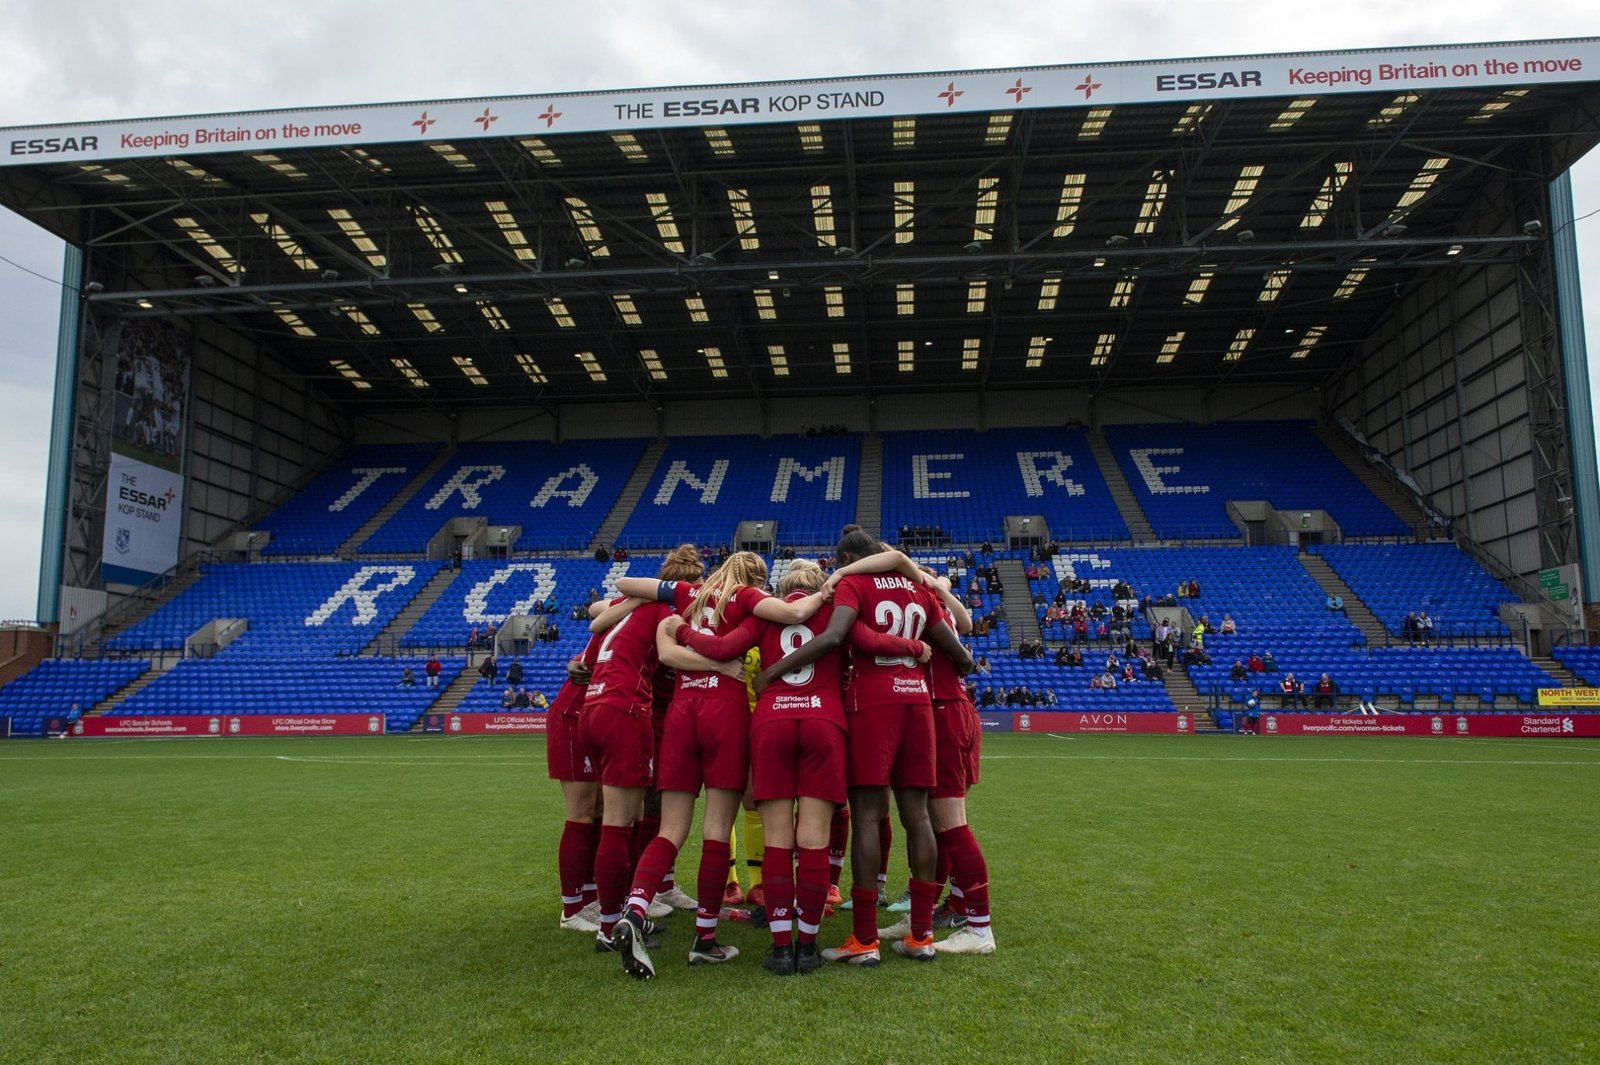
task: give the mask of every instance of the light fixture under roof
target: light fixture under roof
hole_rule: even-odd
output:
[[[1236,240],[1241,243],[1249,243],[1254,241],[1255,237],[1253,230],[1247,229],[1243,229],[1238,231],[1235,235]]]
[[[578,257],[571,257],[566,260],[564,264],[567,269],[572,270],[587,268],[588,264],[587,261]]]
[[[983,242],[979,240],[972,240],[963,246],[963,250],[969,254],[977,254],[981,253],[985,250],[985,246]]]
[[[834,250],[834,254],[836,258],[843,258],[854,257],[856,253],[855,249],[847,245],[841,245]]]
[[[702,252],[695,255],[691,260],[692,265],[703,266],[714,265],[717,261],[715,255],[710,252]]]
[[[1125,234],[1113,234],[1106,239],[1106,246],[1114,248],[1119,248],[1124,246],[1128,243],[1129,239]]]
[[[454,291],[460,294],[466,294],[469,290],[469,289],[465,282],[457,281],[453,286]]]
[[[1446,255],[1452,257],[1460,255],[1464,249],[1463,245],[1459,244],[1452,244],[1446,251]]]

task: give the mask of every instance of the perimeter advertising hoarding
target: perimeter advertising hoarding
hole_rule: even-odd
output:
[[[480,713],[457,713],[442,715],[432,715],[444,718],[442,731],[447,734],[521,734],[546,732],[546,713],[529,712]]]
[[[382,735],[385,729],[386,717],[382,714],[309,714],[305,715],[230,715],[225,718],[226,733],[231,736],[342,735]]]
[[[1031,710],[1012,713],[1012,730],[1018,732],[1179,734],[1189,734],[1193,728],[1193,717],[1186,713],[1136,712],[1072,712]]]
[[[1433,736],[1518,738],[1527,737],[1600,737],[1600,714],[1400,714],[1372,716],[1280,713],[1260,715],[1260,731],[1262,735],[1409,736]]]
[[[223,735],[221,715],[181,715],[177,716],[94,716],[82,718],[72,725],[72,736],[99,737],[217,737]]]

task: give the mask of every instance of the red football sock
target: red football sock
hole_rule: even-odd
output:
[[[848,807],[841,806],[836,810],[830,825],[830,837],[827,851],[830,868],[829,879],[830,885],[836,887],[840,882],[845,859],[850,827],[850,818]]]
[[[697,879],[696,936],[700,938],[714,938],[727,882],[729,860],[731,851],[727,839],[703,841],[701,859]]]
[[[911,898],[910,923],[912,937],[919,940],[926,939],[932,935],[933,911],[940,889],[939,884],[913,878],[909,882],[909,886]]]
[[[774,946],[789,946],[792,940],[794,911],[796,895],[795,870],[795,854],[792,849],[767,846],[764,851],[762,865],[762,882],[764,889],[766,914]]]
[[[814,942],[824,913],[830,872],[828,850],[821,848],[802,848],[797,851],[797,872],[795,884],[798,934],[799,941],[803,943]],[[764,873],[764,878],[770,882],[769,875]]]
[[[641,918],[645,916],[649,905],[660,889],[665,871],[671,868],[676,859],[679,848],[664,836],[656,836],[646,847],[635,868],[632,884],[627,903],[628,907]]]
[[[595,865],[596,855],[602,835],[602,823],[600,819],[595,819],[590,822],[591,831],[589,836],[588,851],[585,876],[583,886],[584,901],[586,905],[597,900],[598,895],[595,880]]]
[[[854,936],[860,944],[869,945],[877,941],[876,911],[878,896],[876,888],[861,888],[853,885],[850,894],[852,902],[852,920]]]
[[[656,836],[659,830],[660,821],[658,816],[653,816],[646,814],[635,824],[630,842],[632,860],[636,866],[644,850]]]
[[[584,887],[588,879],[590,850],[591,822],[565,821],[558,847],[558,869],[563,917],[571,917],[580,911],[586,904]]]
[[[596,879],[601,912],[601,933],[608,937],[622,912],[630,869],[629,846],[632,827],[607,825],[602,827],[600,842],[596,857]]]
[[[960,889],[964,909],[968,919],[968,926],[976,929],[987,928],[990,922],[990,909],[986,860],[969,826],[963,825],[939,834],[940,849],[950,851],[952,884]]]
[[[937,850],[934,881],[943,889],[950,879],[950,857],[949,850],[944,841],[943,835],[939,833],[936,837]]]

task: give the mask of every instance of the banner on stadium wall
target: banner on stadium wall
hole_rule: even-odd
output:
[[[177,565],[182,540],[184,423],[188,405],[190,335],[169,323],[150,319],[119,323],[108,345],[114,353],[114,401],[102,551],[102,576],[107,583],[141,585]]]
[[[447,734],[514,734],[543,733],[547,731],[546,713],[542,712],[455,713],[444,715],[430,715],[444,718],[441,731]]]
[[[347,735],[381,735],[385,731],[386,717],[382,714],[312,714],[308,715],[252,715],[226,716],[225,721],[226,733],[231,736]]]
[[[1571,688],[1542,688],[1538,690],[1538,702],[1539,706],[1564,707],[1600,707],[1600,688],[1589,688],[1573,687]]]
[[[1016,711],[1012,715],[1012,730],[1018,732],[1170,734],[1190,734],[1193,728],[1193,717],[1186,713],[1144,712],[1089,712],[1033,711]]]
[[[1013,714],[1009,712],[980,712],[979,716],[982,732],[1013,732]]]
[[[103,590],[85,588],[64,584],[59,586],[58,603],[58,615],[61,636],[72,635],[104,615],[107,603],[107,593]]]
[[[1326,736],[1435,736],[1511,738],[1528,737],[1600,737],[1600,714],[1427,714],[1423,713],[1370,716],[1313,714],[1262,714],[1259,722],[1261,735]]]
[[[747,124],[1061,108],[1111,108],[1123,104],[1210,101],[1258,97],[1314,97],[1339,93],[1506,87],[1592,81],[1600,69],[1600,38],[1128,62],[1082,62],[1055,66],[577,93],[542,93],[519,96],[0,128],[0,166],[319,147],[464,140],[489,137],[547,137],[566,133],[683,127],[724,127]]]
[[[79,737],[219,737],[223,734],[223,719],[221,715],[181,715],[177,716],[97,716],[85,717],[72,724],[72,736]]]

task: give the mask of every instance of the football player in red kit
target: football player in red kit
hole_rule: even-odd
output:
[[[928,812],[928,796],[936,782],[933,713],[926,673],[915,657],[875,654],[859,646],[853,631],[859,618],[863,631],[927,642],[946,654],[963,675],[972,668],[972,658],[943,619],[940,602],[919,583],[897,573],[839,575],[830,622],[823,633],[762,670],[754,685],[762,692],[781,674],[794,671],[847,643],[852,644],[849,703],[848,792],[855,831],[852,843],[852,891],[854,932],[841,947],[822,952],[825,959],[860,965],[875,965],[880,957],[875,917],[877,897],[875,882],[880,862],[877,826],[887,815],[891,788],[905,832],[911,883],[910,933],[891,945],[897,953],[919,960],[933,961],[932,914],[936,895],[936,844]],[[858,527],[849,526],[836,549],[837,562],[845,566],[886,549]]]
[[[690,965],[722,963],[738,955],[736,948],[717,943],[716,936],[730,856],[728,837],[749,777],[749,712],[742,678],[705,670],[678,670],[676,690],[666,719],[658,777],[663,804],[660,832],[646,847],[636,867],[624,921],[613,933],[626,971],[640,979],[652,978],[656,969],[644,946],[645,910],[691,829],[696,799],[705,788],[695,939],[688,956]],[[793,603],[780,602],[762,591],[768,572],[760,556],[746,550],[731,555],[703,586],[619,579],[618,590],[628,594],[648,593],[674,605],[688,624],[708,635],[727,635],[750,615],[792,625],[810,618],[826,598],[820,592]],[[678,648],[664,630],[659,654]]]

